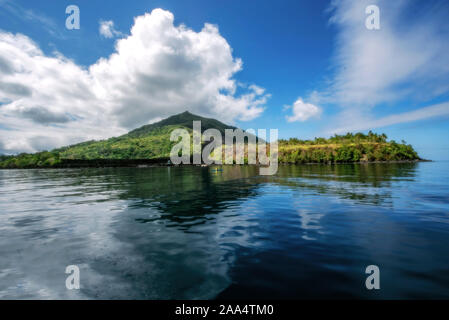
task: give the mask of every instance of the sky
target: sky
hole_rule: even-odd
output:
[[[446,21],[449,14],[449,2],[445,0],[423,1],[410,0],[272,1],[201,1],[117,1],[66,0],[50,1],[0,0],[0,153],[9,154],[40,151],[93,139],[102,139],[123,134],[130,130],[184,111],[215,118],[244,129],[278,129],[280,138],[298,137],[304,139],[356,131],[386,133],[390,139],[404,140],[414,146],[422,157],[435,160],[449,160],[449,25]],[[65,13],[70,4],[79,7],[80,29],[67,29],[66,20],[73,12]],[[367,28],[373,21],[372,10],[365,11],[372,4],[379,9],[378,28]]]

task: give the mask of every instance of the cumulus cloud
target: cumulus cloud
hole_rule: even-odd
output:
[[[99,32],[103,37],[108,38],[118,37],[124,35],[119,31],[117,31],[114,27],[114,23],[112,20],[106,21],[101,20],[99,23],[100,24],[99,28]]]
[[[321,108],[313,104],[309,103],[305,103],[302,99],[303,98],[299,98],[294,102],[293,106],[287,106],[286,110],[287,109],[292,109],[292,115],[288,116],[286,116],[287,121],[290,122],[294,122],[298,121],[303,122],[312,118],[319,118],[322,112]]]
[[[17,110],[19,114],[25,118],[31,119],[33,121],[39,124],[44,124],[44,125],[48,124],[65,123],[70,121],[69,116],[65,114],[52,112],[44,107],[37,106],[33,107],[25,108],[20,108]]]
[[[18,83],[14,83],[2,82],[0,80],[0,86],[2,89],[2,91],[16,96],[27,96],[31,95],[31,91],[30,88]]]
[[[409,1],[366,0],[345,0],[332,2],[330,23],[338,29],[334,66],[335,74],[330,80],[327,88],[317,94],[320,104],[329,103],[340,105],[342,109],[340,120],[342,125],[350,127],[353,123],[367,121],[372,124],[370,118],[372,109],[381,104],[393,105],[405,101],[428,101],[449,92],[449,57],[447,53],[449,49],[449,29],[446,22],[447,2],[441,1],[424,2],[419,4],[419,10],[415,7],[417,4]],[[380,30],[368,30],[365,26],[365,8],[373,3],[380,8]]]
[[[136,17],[130,35],[117,40],[114,52],[108,57],[101,58],[94,64],[86,68],[78,65],[57,52],[50,56],[43,53],[37,44],[24,35],[0,31],[0,83],[5,84],[0,86],[0,131],[5,150],[36,151],[43,145],[49,148],[82,141],[88,139],[99,139],[121,134],[133,128],[186,110],[232,123],[235,119],[250,120],[260,115],[269,96],[263,89],[255,85],[243,89],[243,93],[236,94],[238,85],[233,76],[242,69],[242,61],[232,56],[232,49],[213,24],[205,24],[201,31],[196,32],[183,25],[175,26],[173,13],[156,8],[150,13]],[[44,144],[36,143],[36,137],[48,137]]]

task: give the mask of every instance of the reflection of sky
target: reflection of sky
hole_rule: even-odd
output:
[[[0,250],[3,258],[0,263],[6,284],[2,282],[0,293],[2,297],[50,299],[61,298],[84,298],[82,292],[65,290],[65,269],[67,265],[74,264],[79,265],[83,279],[90,278],[91,282],[102,283],[101,274],[92,273],[87,261],[92,252],[99,250],[105,254],[112,251],[117,246],[108,229],[113,215],[109,214],[121,203],[105,203],[106,198],[113,196],[94,189],[89,190],[74,186],[78,178],[65,177],[60,179],[57,172],[21,171],[3,171],[3,177],[7,182],[1,187],[0,216]],[[50,180],[47,176],[48,173],[54,177]]]
[[[49,171],[2,171],[0,195],[0,251],[2,258],[0,262],[0,298],[72,299],[87,298],[184,298],[211,298],[226,286],[227,264],[222,257],[214,238],[216,234],[207,230],[192,235],[170,225],[170,221],[158,219],[149,224],[136,223],[138,219],[143,217],[161,217],[165,213],[153,208],[133,206],[134,200],[118,200],[121,190],[107,190],[112,183],[105,183],[101,177],[77,177],[80,172],[66,176],[63,171]],[[81,291],[70,291],[65,289],[65,267],[71,264],[79,265],[81,274]],[[131,274],[136,281],[129,280]],[[53,178],[48,180],[47,173]]]
[[[175,168],[67,170],[0,170],[0,298],[76,299],[107,298],[187,299],[198,298],[213,298],[239,281],[247,285],[265,285],[283,290],[284,281],[300,291],[303,281],[316,282],[315,290],[326,290],[325,280],[344,293],[365,298],[366,293],[351,289],[348,283],[358,284],[361,270],[369,264],[379,265],[382,273],[384,297],[402,297],[412,294],[420,296],[420,289],[438,292],[439,288],[448,283],[439,270],[447,265],[447,251],[449,212],[447,204],[449,168],[437,163],[423,163],[413,167],[371,167],[352,175],[349,167],[286,167],[276,177],[260,177],[244,171],[239,179],[238,167],[231,167],[220,175],[209,176],[206,168]],[[71,264],[79,265],[81,272],[81,291],[65,290],[65,267]],[[259,282],[255,271],[263,272],[264,278]],[[414,283],[406,288],[397,282]],[[326,275],[315,279],[314,273]]]

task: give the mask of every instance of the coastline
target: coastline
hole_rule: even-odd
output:
[[[0,168],[0,170],[10,170],[33,169],[66,169],[89,168],[139,168],[162,167],[175,167],[192,166],[205,167],[228,166],[234,166],[238,164],[213,164],[209,165],[201,164],[184,164],[176,165],[169,163],[168,164],[169,158],[157,158],[153,159],[128,159],[124,160],[120,159],[107,159],[85,160],[77,160],[65,159],[60,163],[56,165],[50,166],[15,167],[13,168]],[[341,162],[310,162],[296,163],[280,162],[277,164],[281,166],[304,165],[324,165],[357,164],[397,164],[406,163],[429,162],[434,162],[433,160],[423,159],[415,159],[413,160],[367,161]],[[261,166],[258,164],[241,164],[247,166]]]

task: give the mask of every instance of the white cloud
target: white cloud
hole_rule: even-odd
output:
[[[33,27],[42,28],[53,36],[59,38],[64,38],[60,27],[50,18],[41,13],[34,12],[33,10],[27,9],[18,4],[17,1],[7,0],[1,0],[0,3],[1,10],[0,11],[0,15],[7,16],[14,19],[18,21],[23,21],[29,23],[33,23]]]
[[[449,102],[444,102],[446,103],[437,104],[421,108],[413,111],[396,114],[391,115],[376,119],[366,119],[361,122],[354,123],[343,127],[332,130],[332,133],[343,133],[349,131],[358,131],[379,128],[397,124],[410,122],[420,120],[436,117],[449,115]]]
[[[99,29],[99,33],[106,38],[110,38],[122,36],[124,35],[119,31],[117,31],[114,27],[114,23],[112,20],[106,21],[101,20],[99,23],[100,24]]]
[[[249,86],[249,90],[250,88],[255,94],[259,95],[263,95],[265,91],[265,89],[253,84]]]
[[[232,57],[232,49],[214,25],[206,24],[200,32],[196,32],[183,25],[174,26],[172,13],[156,8],[151,13],[136,17],[130,35],[117,41],[114,53],[87,68],[82,67],[56,52],[51,56],[45,55],[31,39],[23,35],[0,31],[0,99],[0,141],[8,152],[40,150],[44,144],[49,148],[90,139],[100,139],[125,133],[129,129],[187,110],[206,116],[210,116],[231,123],[236,119],[250,120],[260,115],[269,96],[258,86],[248,87],[243,94],[236,95],[237,82],[233,77],[242,67],[242,60]]]
[[[321,108],[313,104],[309,103],[305,103],[302,99],[303,98],[299,98],[294,102],[293,106],[289,106],[285,109],[290,109],[291,107],[293,113],[291,116],[287,116],[286,118],[288,122],[294,122],[299,121],[303,122],[312,118],[319,118],[322,112]]]
[[[441,28],[442,20],[434,13],[430,16],[425,14],[412,18],[406,19],[409,1],[388,1],[384,0],[374,1],[380,8],[381,20],[381,29],[374,31],[366,29],[364,22],[366,16],[363,11],[367,5],[372,4],[372,0],[334,2],[335,11],[331,21],[341,29],[338,39],[336,63],[338,70],[332,86],[332,93],[339,102],[347,104],[357,104],[374,105],[385,102],[389,102],[412,96],[419,87],[422,94],[424,90],[430,89],[429,96],[441,93],[434,87],[434,83],[446,83],[441,81],[449,76],[449,58],[447,54],[449,47],[447,40],[449,30]]]
[[[381,104],[391,105],[410,100],[424,102],[449,92],[449,57],[447,53],[449,49],[449,30],[445,21],[446,17],[442,8],[448,5],[443,2],[428,2],[419,4],[419,15],[412,1],[364,0],[333,1],[331,24],[338,29],[334,67],[335,73],[328,83],[328,88],[323,90],[316,95],[320,104],[329,103],[339,105],[342,109],[339,119],[341,125],[350,128],[352,124],[370,119],[372,109]],[[365,26],[365,7],[373,3],[380,8],[380,30],[368,30]]]

